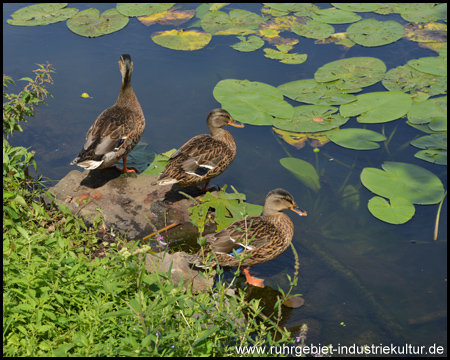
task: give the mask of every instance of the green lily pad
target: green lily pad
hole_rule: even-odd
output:
[[[282,63],[289,64],[300,64],[306,61],[307,58],[307,54],[290,53],[279,51],[272,49],[264,49],[265,55],[265,57],[272,59],[278,60]]]
[[[390,91],[397,91],[408,92],[412,94],[422,92],[427,94],[430,96],[438,95],[446,92],[447,88],[447,77],[433,75],[418,71],[407,65],[392,69],[386,73],[386,75],[382,82],[383,86]]]
[[[230,4],[228,3],[204,3],[202,4],[196,8],[196,14],[195,16],[200,19],[205,15],[210,12],[219,10],[223,7],[224,7]]]
[[[293,100],[305,103],[319,105],[340,105],[352,102],[356,100],[355,96],[348,93],[359,91],[361,89],[344,91],[336,88],[333,84],[328,84],[318,83],[313,79],[307,79],[290,82],[281,85],[277,88],[282,91],[283,95]]]
[[[360,16],[350,11],[335,9],[324,9],[322,10],[317,10],[313,16],[312,14],[313,19],[324,23],[333,24],[340,24],[353,23],[362,20]]]
[[[169,9],[175,5],[175,3],[117,3],[116,9],[123,15],[129,17],[146,16],[165,11]]]
[[[419,103],[415,103],[408,112],[408,119],[411,124],[429,124],[429,128],[434,131],[447,131],[447,96],[426,100]]]
[[[272,125],[280,129],[295,132],[307,132],[307,133],[331,130],[344,124],[350,119],[334,113],[337,113],[337,108],[323,105],[305,105],[294,108],[294,115],[291,120],[275,118]]]
[[[217,101],[221,103],[222,107],[229,111],[233,118],[244,123],[254,125],[272,125],[274,117],[285,119],[291,119],[294,114],[294,110],[292,106],[283,100],[283,96],[280,90],[267,84],[245,80],[226,79],[219,82],[215,87],[213,91],[213,95]]]
[[[301,3],[263,3],[264,5],[274,9],[277,10],[289,13],[291,12],[295,12],[304,10],[306,7],[309,8],[311,7],[311,4]]]
[[[206,33],[194,30],[190,30],[186,31],[183,30],[179,31],[174,29],[169,31],[157,32],[152,35],[152,40],[159,45],[168,48],[175,50],[191,51],[200,49],[206,46],[210,41],[212,37],[211,33]]]
[[[313,165],[303,160],[291,157],[280,159],[281,165],[287,169],[298,179],[305,185],[316,193],[320,188],[319,176]]]
[[[382,166],[383,170],[372,168],[364,168],[360,177],[363,184],[367,189],[376,194],[390,199],[394,196],[400,196],[415,204],[436,204],[442,200],[444,193],[444,189],[442,183],[436,175],[421,167],[411,164],[396,162],[385,162]]]
[[[237,36],[237,38],[241,41],[238,43],[233,45],[229,45],[234,49],[243,52],[251,52],[256,50],[260,48],[264,45],[264,40],[257,36],[251,36],[247,39],[243,36]]]
[[[201,21],[201,25],[204,31],[216,35],[245,35],[255,33],[258,29],[260,24],[264,19],[260,16],[254,13],[245,10],[235,9],[228,14],[220,11],[213,11],[204,15]]]
[[[380,46],[392,43],[402,38],[405,32],[405,30],[402,25],[394,21],[390,21],[380,22],[374,19],[366,19],[354,24],[350,25],[347,30],[348,37],[357,44],[367,47],[371,47]]]
[[[447,18],[447,4],[425,3],[403,3],[405,4],[400,4],[399,9],[400,14],[405,21],[416,23],[426,23],[432,21],[442,20]]]
[[[352,128],[354,129],[343,129],[333,132],[327,133],[327,137],[333,142],[340,146],[347,148],[358,150],[370,150],[377,149],[381,146],[375,142],[385,141],[386,137],[376,132],[369,130]]]
[[[358,12],[372,12],[376,10],[380,7],[380,4],[376,3],[331,3],[332,5],[333,6],[339,9],[344,10]]]
[[[25,7],[18,10],[11,15],[12,19],[7,20],[7,24],[18,26],[30,26],[45,25],[67,20],[78,12],[78,9],[72,8],[64,9],[69,4],[65,3],[45,3]]]
[[[112,33],[122,29],[128,24],[129,18],[119,13],[116,8],[107,10],[100,15],[100,10],[91,8],[80,12],[68,20],[67,23],[68,28],[73,32],[81,36],[93,38]]]
[[[339,89],[347,90],[370,86],[383,79],[386,71],[386,66],[380,59],[369,57],[355,57],[336,61],[326,64],[317,70],[314,76],[315,80],[320,83],[336,81],[335,86]]]
[[[341,116],[348,117],[360,115],[357,120],[359,123],[381,123],[395,120],[405,115],[411,107],[412,101],[410,96],[401,92],[376,92],[355,96],[358,98],[355,102],[343,105],[340,108]]]
[[[160,154],[154,156],[152,161],[150,164],[142,174],[153,175],[157,175],[161,174],[164,170],[168,162],[171,155],[175,152],[176,152],[176,148],[171,150],[164,153]]]
[[[430,74],[434,75],[443,76],[447,76],[447,60],[439,57],[425,57],[423,58],[410,60],[407,64],[413,68],[419,71]]]
[[[410,142],[410,144],[416,147],[422,149],[426,149],[416,153],[414,157],[433,163],[440,165],[447,165],[447,134],[435,134],[431,135],[422,137]]]
[[[319,39],[323,39],[327,38],[334,33],[334,29],[331,25],[321,22],[314,20],[309,20],[306,24],[302,24],[298,23],[291,27],[291,31],[298,35],[303,36],[308,38]]]
[[[369,200],[368,204],[368,208],[371,213],[378,219],[391,224],[401,224],[405,223],[411,219],[415,213],[415,208],[413,204],[408,200],[400,196],[394,196],[390,199],[390,203],[384,199],[380,197],[376,196]]]

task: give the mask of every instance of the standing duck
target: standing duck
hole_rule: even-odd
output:
[[[122,77],[122,85],[119,95],[115,104],[101,113],[86,134],[86,139],[82,149],[79,154],[70,164],[76,164],[88,170],[99,169],[110,167],[116,163],[122,158],[124,164],[123,169],[117,168],[122,172],[133,172],[134,170],[126,168],[126,157],[138,142],[145,128],[145,120],[143,112],[131,85],[131,77],[133,70],[133,65],[130,55],[124,54],[120,57],[119,66]]]
[[[262,216],[251,216],[237,221],[220,231],[206,236],[207,242],[204,248],[195,255],[188,257],[188,262],[198,267],[209,267],[218,265],[226,267],[242,267],[248,283],[255,286],[263,287],[263,280],[252,277],[249,273],[248,268],[275,259],[285,251],[291,242],[295,230],[292,221],[282,210],[289,209],[304,217],[308,214],[297,206],[291,194],[285,190],[279,188],[269,192],[266,197]],[[213,256],[208,264],[204,266],[203,262],[211,252]],[[240,263],[234,254],[233,249],[239,256],[245,260]]]
[[[158,177],[158,185],[166,185],[178,183],[182,187],[198,185],[204,183],[204,186],[199,190],[206,191],[210,180],[219,175],[231,164],[235,157],[236,153],[236,144],[231,134],[222,128],[226,125],[242,128],[244,125],[234,120],[226,110],[222,109],[214,109],[209,114],[207,119],[210,135],[206,134],[196,136],[183,145],[171,156],[167,165],[163,173]]]

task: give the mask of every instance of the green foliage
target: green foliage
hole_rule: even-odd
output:
[[[112,33],[120,30],[128,24],[129,18],[123,15],[115,8],[107,10],[100,14],[100,10],[91,8],[78,13],[67,21],[67,25],[70,30],[76,34],[81,36],[93,38]]]
[[[72,8],[67,8],[66,10],[67,3],[46,3],[42,4],[38,4],[25,7],[18,10],[11,15],[12,19],[8,19],[7,23],[11,25],[22,26],[28,26],[47,25],[66,20],[74,15],[78,12],[78,9]]]
[[[395,42],[403,37],[405,30],[402,25],[395,21],[390,21],[380,22],[374,19],[366,19],[357,23],[350,25],[347,31],[349,38],[357,44],[368,47],[373,47],[380,46]]]
[[[381,146],[375,142],[385,141],[386,137],[376,132],[370,130],[362,129],[342,129],[334,132],[327,133],[327,137],[333,142],[343,147],[359,150],[370,150],[377,149]]]

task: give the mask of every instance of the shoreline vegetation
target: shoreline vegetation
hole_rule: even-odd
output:
[[[206,292],[195,294],[181,283],[175,288],[170,279],[170,270],[166,273],[147,273],[143,256],[151,248],[111,232],[109,247],[103,257],[97,256],[99,247],[104,246],[105,229],[101,211],[91,227],[63,206],[47,205],[40,199],[44,193],[50,196],[41,177],[37,179],[29,178],[27,170],[30,165],[36,170],[33,150],[10,146],[8,139],[16,131],[23,132],[19,123],[35,115],[35,107],[45,103],[45,98],[52,95],[45,88],[53,82],[51,75],[54,69],[47,63],[34,70],[35,78],[21,78],[28,83],[19,94],[6,93],[8,85],[15,85],[14,80],[3,74],[3,344],[3,356],[221,356],[234,355],[237,346],[304,346],[307,330],[306,324],[300,331],[300,337],[296,337],[280,325],[282,304],[294,295],[289,295],[298,280],[298,257],[296,256],[296,272],[292,280],[289,293],[279,297],[270,318],[263,316],[259,298],[248,301],[246,291],[234,285],[238,271],[231,282],[225,283],[222,269],[218,269],[215,285]],[[211,271],[205,271],[202,276],[211,276]]]

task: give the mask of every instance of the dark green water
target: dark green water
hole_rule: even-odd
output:
[[[374,218],[367,210],[367,202],[373,195],[360,184],[359,176],[364,166],[379,167],[385,160],[412,163],[430,170],[446,183],[446,167],[430,164],[412,157],[417,150],[409,146],[401,152],[394,151],[419,133],[400,120],[384,124],[386,134],[397,131],[390,144],[392,157],[388,157],[383,149],[361,153],[329,143],[316,155],[308,145],[299,150],[280,142],[269,127],[247,126],[243,129],[228,128],[236,140],[238,151],[235,161],[214,183],[227,184],[246,194],[249,202],[262,204],[268,191],[280,187],[289,191],[301,207],[308,211],[308,217],[298,217],[293,213],[289,214],[295,225],[294,243],[300,258],[300,280],[293,293],[302,293],[306,305],[297,309],[285,309],[283,326],[294,330],[304,323],[309,324],[308,343],[320,344],[383,344],[446,345],[447,263],[447,209],[445,201],[442,211],[438,241],[432,241],[437,206],[416,206],[416,214],[412,220],[401,226],[389,225]],[[146,117],[147,125],[141,140],[149,144],[148,148],[158,153],[176,148],[195,135],[207,132],[206,117],[210,110],[220,106],[211,94],[215,86],[222,79],[246,79],[276,86],[291,81],[311,78],[320,66],[339,59],[360,56],[374,56],[385,62],[388,70],[404,64],[411,59],[437,55],[403,39],[381,48],[364,48],[357,45],[347,50],[337,45],[314,45],[314,40],[302,38],[294,51],[308,54],[308,61],[299,65],[287,65],[263,57],[263,49],[250,53],[241,53],[228,46],[237,42],[235,36],[213,36],[211,43],[204,49],[188,52],[166,49],[154,43],[150,37],[152,33],[172,28],[159,25],[146,27],[133,18],[122,31],[90,40],[73,34],[63,22],[47,26],[29,27],[8,26],[6,19],[24,4],[3,4],[3,72],[16,80],[30,75],[37,63],[50,62],[55,67],[54,84],[48,89],[54,97],[47,100],[48,106],[40,106],[35,117],[23,125],[24,133],[14,135],[10,143],[35,149],[39,174],[54,180],[62,179],[73,168],[69,164],[80,150],[86,132],[101,111],[114,104],[120,89],[120,75],[117,62],[122,52],[131,54],[134,65],[132,84]],[[289,248],[284,254],[272,262],[257,266],[252,269],[266,280],[267,289],[253,291],[252,296],[262,297],[268,306],[273,300],[273,288],[289,289],[286,274],[294,274],[294,256]],[[322,175],[322,190],[314,194],[279,164],[279,160],[286,156],[286,150],[293,156],[317,165]],[[344,208],[341,199],[334,196],[347,178],[347,183],[359,188],[360,204],[358,209]],[[81,11],[92,6],[103,12],[116,4],[70,4]],[[259,13],[261,4],[234,4],[224,9],[241,8]],[[383,86],[379,82],[363,91],[384,91]],[[398,15],[381,18],[406,23]],[[353,117],[346,126],[361,127]],[[85,91],[94,99],[84,100],[79,96]],[[345,31],[346,25],[334,25],[336,32]],[[370,129],[381,133],[383,125],[374,125]],[[195,9],[197,5],[182,4],[182,9]],[[339,163],[355,166],[351,171]]]

